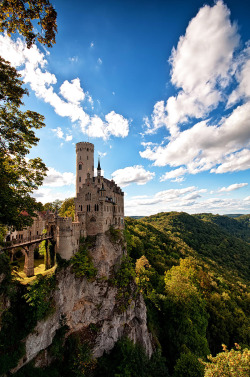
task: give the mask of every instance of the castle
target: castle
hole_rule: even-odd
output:
[[[100,160],[98,158],[97,176],[94,176],[94,144],[87,142],[80,142],[76,144],[76,185],[75,210],[75,222],[70,218],[66,218],[56,217],[56,243],[57,252],[65,259],[69,259],[78,250],[80,237],[85,237],[89,235],[94,235],[105,232],[112,226],[115,228],[124,229],[124,194],[120,187],[117,186],[114,181],[104,178],[101,174]]]
[[[74,200],[75,204],[75,218],[73,222],[71,218],[64,218],[52,213],[39,213],[32,226],[20,231],[13,232],[8,236],[10,241],[15,241],[34,240],[37,236],[42,234],[43,229],[47,229],[48,235],[52,235],[56,243],[56,251],[63,259],[69,259],[78,251],[80,238],[103,233],[111,227],[122,229],[124,228],[124,194],[119,186],[117,186],[113,180],[109,180],[103,177],[101,173],[100,161],[98,158],[97,176],[94,176],[94,144],[87,142],[80,142],[76,144],[76,196]]]

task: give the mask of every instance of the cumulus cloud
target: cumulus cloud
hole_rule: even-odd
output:
[[[107,135],[111,134],[118,137],[125,137],[128,135],[129,129],[129,121],[122,116],[123,115],[117,114],[113,111],[110,112],[110,113],[105,116],[107,123],[106,133]]]
[[[93,100],[90,94],[82,89],[79,77],[70,81],[66,80],[61,85],[58,93],[55,92],[54,85],[58,83],[56,76],[48,71],[47,67],[48,63],[43,53],[35,46],[27,50],[26,44],[19,38],[14,42],[6,35],[0,35],[0,53],[3,58],[7,60],[20,71],[24,82],[29,84],[36,96],[52,106],[58,115],[64,117],[69,117],[72,122],[78,122],[83,133],[89,134],[89,136],[100,137],[106,139],[113,135],[117,137],[124,137],[128,135],[129,127],[129,122],[121,115],[117,114],[113,111],[106,115],[106,122],[96,115],[91,116],[84,111],[80,103],[85,100],[85,104],[89,104],[93,111]],[[117,121],[117,125],[114,124],[113,118]],[[100,58],[99,64],[103,63]],[[94,129],[97,124],[97,130]]]
[[[250,45],[248,41],[248,45],[246,48],[242,53],[238,60],[239,61],[239,65],[236,72],[236,77],[238,84],[238,85],[234,91],[233,89],[233,91],[229,97],[227,106],[230,106],[238,102],[242,99],[249,99],[250,97],[250,83],[249,79],[250,75]]]
[[[80,84],[80,80],[81,79],[77,78],[73,80],[72,79],[71,83],[67,80],[64,81],[60,88],[60,94],[67,100],[72,103],[79,104],[79,102],[84,100],[85,96],[85,94],[82,89]]]
[[[214,6],[203,6],[195,17],[190,21],[184,36],[180,37],[177,47],[173,49],[170,59],[171,67],[171,82],[179,91],[176,96],[170,97],[165,104],[163,100],[156,103],[150,118],[146,118],[146,134],[155,132],[161,127],[165,127],[170,134],[162,143],[157,146],[144,143],[145,150],[140,152],[141,157],[149,159],[157,166],[180,167],[168,172],[161,177],[161,181],[174,178],[182,182],[184,173],[194,174],[208,170],[212,173],[223,173],[232,171],[247,170],[250,166],[250,153],[249,149],[250,141],[250,100],[250,86],[249,82],[250,68],[250,47],[248,43],[246,47],[237,57],[236,51],[239,46],[239,36],[236,25],[230,22],[230,11],[222,1],[218,1]],[[227,106],[235,104],[241,100],[245,100],[220,119],[203,119],[222,102]],[[226,103],[234,76],[239,84],[229,97],[228,103]],[[186,129],[182,132],[181,123],[186,123]],[[195,119],[201,119],[198,123]]]
[[[249,150],[238,152],[239,149],[250,146],[250,102],[237,107],[228,118],[224,118],[219,126],[209,125],[207,121],[202,121],[196,124],[192,127],[178,134],[176,137],[172,138],[166,146],[160,146],[152,148],[147,147],[145,151],[139,153],[143,157],[152,160],[156,166],[162,166],[169,165],[175,167],[185,164],[189,173],[195,174],[201,171],[210,170],[218,173],[229,168],[229,164],[230,154],[233,161],[233,153],[239,153],[234,156],[235,159],[244,158],[245,162],[244,169],[249,160]],[[236,163],[235,170],[241,170],[240,165]],[[215,169],[217,164],[228,164],[220,169],[220,165]]]
[[[70,172],[66,172],[62,173],[55,170],[54,168],[50,167],[47,172],[47,175],[44,180],[43,185],[43,186],[58,187],[62,186],[75,184],[75,176],[74,174]]]
[[[216,168],[211,169],[211,172],[216,173],[222,173],[239,171],[246,170],[250,168],[250,150],[248,149],[244,149],[239,152],[230,154],[224,158],[223,163],[221,164]]]
[[[112,177],[117,184],[122,187],[126,187],[132,183],[136,183],[138,185],[143,185],[147,183],[148,181],[152,180],[155,175],[155,173],[148,171],[147,171],[142,167],[144,166],[137,165],[136,166],[132,166],[117,170],[116,171],[112,173]]]
[[[247,183],[241,183],[237,184],[238,183],[234,184],[233,184],[227,187],[224,187],[218,190],[218,192],[230,192],[246,186],[249,184]]]
[[[221,91],[229,84],[231,75],[231,67],[233,59],[233,54],[239,43],[239,37],[236,26],[230,22],[230,12],[222,1],[218,1],[213,7],[207,5],[201,8],[197,15],[190,22],[186,30],[185,35],[180,37],[177,48],[173,48],[170,59],[171,68],[171,82],[180,90],[177,96],[170,97],[165,105],[164,101],[159,101],[155,104],[150,123],[148,118],[147,121],[148,133],[153,132],[164,125],[169,131],[171,135],[177,135],[179,128],[179,123],[187,122],[191,118],[201,118],[205,116],[223,100]]]
[[[187,169],[183,167],[180,167],[180,168],[169,171],[171,172],[166,172],[165,174],[160,177],[160,181],[165,181],[169,179],[178,179],[182,176],[187,172]]]

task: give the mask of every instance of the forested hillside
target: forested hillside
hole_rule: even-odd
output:
[[[185,213],[169,212],[143,218],[139,220],[126,218],[126,232],[129,252],[131,257],[136,264],[136,273],[137,281],[146,301],[148,312],[148,325],[155,338],[155,343],[161,347],[170,372],[174,376],[204,376],[198,361],[198,357],[204,357],[209,353],[216,354],[222,350],[222,343],[231,348],[236,342],[243,346],[250,345],[249,320],[250,298],[249,291],[249,268],[250,244],[242,239],[247,239],[248,222],[244,223],[248,217],[244,216],[236,220],[228,218],[204,214],[200,215],[189,215]],[[247,229],[245,235],[243,229]]]

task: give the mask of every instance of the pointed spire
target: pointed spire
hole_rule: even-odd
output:
[[[100,156],[98,156],[98,163],[97,172],[97,176],[101,176],[101,171],[100,160]]]

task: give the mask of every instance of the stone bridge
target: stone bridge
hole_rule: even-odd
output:
[[[8,242],[7,241],[5,246],[0,250],[4,251],[5,250],[12,251],[16,249],[20,248],[25,257],[24,270],[25,273],[27,277],[30,277],[34,275],[34,252],[35,246],[45,240],[46,259],[46,263],[45,268],[46,269],[50,268],[50,254],[48,250],[48,242],[49,240],[53,240],[54,237],[51,235],[42,234],[44,235],[38,235],[24,239],[16,239]]]

